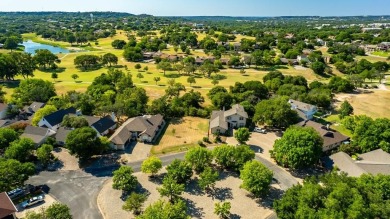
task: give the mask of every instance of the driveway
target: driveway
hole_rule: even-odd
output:
[[[152,144],[148,144],[137,142],[130,142],[126,147],[124,152],[125,153],[121,155],[121,159],[127,160],[128,162],[132,162],[141,160],[145,160],[148,157],[153,146]]]
[[[103,219],[97,205],[97,196],[103,184],[107,177],[97,177],[80,170],[75,170],[73,171],[60,171],[50,172],[46,171],[42,172],[38,175],[32,176],[26,183],[37,185],[46,185],[50,188],[49,193],[51,195],[60,202],[69,206],[71,210],[71,213],[75,219]]]

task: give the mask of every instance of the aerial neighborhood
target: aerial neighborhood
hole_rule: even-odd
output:
[[[390,16],[312,16],[296,17],[162,16],[96,11],[92,12],[0,12],[0,218],[100,219],[135,218],[139,219],[236,218],[292,219],[299,218],[351,218],[390,219],[390,148]]]

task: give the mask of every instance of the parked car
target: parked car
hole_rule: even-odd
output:
[[[36,196],[22,203],[21,205],[23,208],[27,208],[42,202],[44,201],[44,196],[42,195],[38,196]]]
[[[266,130],[258,127],[255,127],[254,132],[263,133],[261,134],[265,134],[268,132]]]
[[[7,193],[10,199],[14,199],[24,195],[25,191],[22,189],[18,188],[13,190],[9,192],[7,192]]]

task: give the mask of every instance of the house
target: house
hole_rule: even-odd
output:
[[[211,56],[209,57],[197,57],[195,60],[195,64],[197,65],[201,65],[205,63],[203,62],[209,61],[210,63],[214,63],[215,59],[215,57]]]
[[[306,62],[306,63],[310,62],[307,56],[308,55],[303,54],[301,55],[299,55],[297,56],[297,60],[299,63]]]
[[[98,136],[103,136],[107,135],[110,131],[113,131],[116,127],[116,123],[112,117],[111,116],[101,117],[103,118],[98,117],[88,116],[84,116],[84,117],[87,121],[90,127],[92,127],[98,134]]]
[[[296,125],[303,127],[311,127],[315,129],[320,135],[323,139],[323,150],[324,152],[332,150],[338,147],[345,142],[349,141],[350,138],[334,130],[330,129],[329,125],[325,126],[319,123],[310,120],[306,120],[299,123]]]
[[[30,115],[32,115],[38,111],[39,109],[43,108],[46,104],[47,103],[38,102],[34,102],[29,106],[27,106],[23,108],[24,112]]]
[[[383,42],[378,45],[378,49],[382,51],[386,51],[390,50],[390,42]]]
[[[221,58],[220,61],[223,65],[228,65],[228,64],[230,60],[229,58]]]
[[[364,174],[369,174],[376,175],[381,174],[386,175],[390,175],[390,154],[380,149],[373,151],[363,154],[359,155],[356,160],[352,159],[349,155],[343,152],[339,152],[328,157],[323,160],[324,164],[326,168],[331,169],[337,168],[339,171],[344,172],[353,177],[358,177]]]
[[[378,51],[378,46],[376,45],[365,45],[367,46],[363,46],[363,48],[367,54],[368,53],[375,52],[377,49]]]
[[[21,136],[21,138],[28,138],[32,140],[36,145],[37,146],[39,146],[44,143],[47,138],[54,135],[55,133],[54,131],[49,129],[49,128],[36,127],[32,126],[27,126],[24,131],[24,132]]]
[[[9,107],[8,105],[4,103],[0,103],[0,119],[5,119],[7,116],[7,112]]]
[[[245,127],[248,116],[247,112],[244,109],[242,105],[236,104],[237,105],[233,105],[231,109],[226,111],[225,110],[219,111],[213,111],[210,120],[210,127],[211,133],[215,134],[220,133],[226,133],[229,129],[230,128],[236,128]]]
[[[72,107],[67,109],[62,109],[43,117],[38,124],[39,127],[46,127],[51,129],[55,131],[56,130],[58,129],[65,115],[72,114],[76,114],[76,109]]]
[[[159,115],[148,115],[131,118],[126,121],[123,125],[118,128],[115,132],[109,139],[113,148],[117,150],[124,150],[125,146],[128,142],[132,140],[136,140],[149,143],[153,142],[158,136],[159,132],[165,124],[165,122],[162,115],[158,114]]]
[[[293,110],[297,111],[298,115],[303,119],[305,120],[309,120],[313,119],[314,114],[318,111],[318,108],[316,106],[298,101],[290,99],[289,102],[290,105]]]
[[[11,200],[6,192],[2,192],[1,194],[0,192],[0,219],[16,219],[15,212],[17,212],[17,210],[15,206]]]
[[[280,61],[284,64],[293,65],[297,65],[300,63],[296,60],[298,59],[290,59],[284,58],[280,58]]]
[[[73,129],[71,129],[64,127],[60,127],[57,131],[55,135],[55,138],[58,145],[63,146],[67,143],[66,142],[67,137],[72,130]]]
[[[233,43],[233,47],[234,51],[241,51],[241,45],[242,47],[241,43]]]

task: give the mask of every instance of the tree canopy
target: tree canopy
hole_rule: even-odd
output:
[[[27,80],[22,80],[19,85],[19,87],[17,87],[12,95],[13,100],[14,100],[18,103],[26,104],[30,103],[34,101],[39,102],[47,102],[51,97],[56,96],[56,94],[54,86],[52,82],[43,80],[41,79],[25,79]]]
[[[254,161],[248,161],[244,166],[240,173],[240,177],[243,181],[243,184],[240,186],[250,192],[257,197],[259,197],[268,193],[272,179],[273,174],[271,170],[270,170],[264,165],[258,161],[252,160]]]
[[[66,139],[66,146],[69,150],[71,154],[73,154],[82,159],[87,159],[94,155],[100,154],[105,150],[107,149],[105,144],[102,144],[101,140],[97,137],[97,133],[93,128],[89,127],[82,127],[84,128],[79,128],[74,130],[70,132]]]

